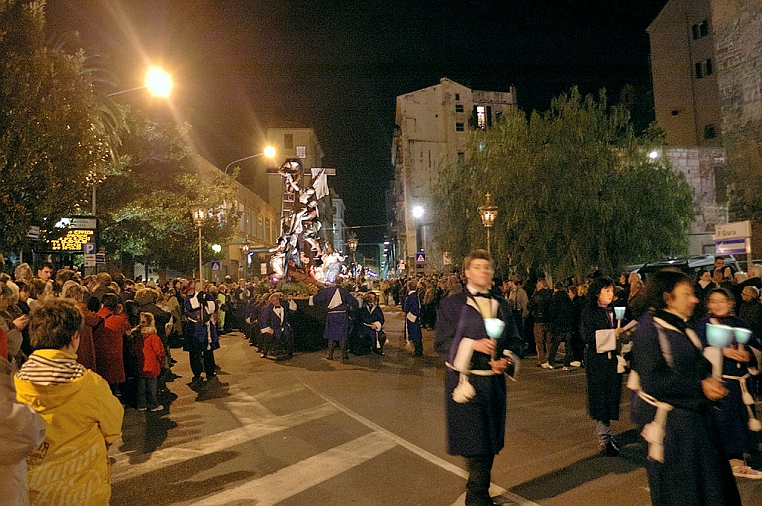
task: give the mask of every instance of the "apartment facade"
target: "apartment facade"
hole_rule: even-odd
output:
[[[679,146],[702,146],[715,147],[722,146],[722,120],[718,87],[717,65],[712,16],[712,0],[670,0],[647,29],[650,38],[651,52],[651,66],[656,120],[665,131],[669,144]]]
[[[490,128],[509,107],[516,107],[516,93],[513,87],[507,92],[473,90],[448,78],[442,78],[439,84],[399,96],[396,101],[396,126],[392,147],[392,163],[396,172],[392,183],[390,203],[393,209],[390,235],[395,241],[395,254],[396,272],[440,271],[443,267],[442,252],[433,236],[433,220],[436,203],[432,198],[439,171],[448,164],[462,158],[471,130]],[[416,258],[424,257],[426,263],[416,263]]]

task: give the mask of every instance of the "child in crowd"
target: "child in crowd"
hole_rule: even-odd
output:
[[[164,365],[165,357],[165,349],[157,332],[153,314],[146,312],[141,312],[139,326],[132,331],[133,343],[133,350],[138,360],[138,371],[139,375],[137,397],[137,406],[140,411],[148,409],[153,412],[161,411],[165,408],[157,402],[157,393],[158,377]]]

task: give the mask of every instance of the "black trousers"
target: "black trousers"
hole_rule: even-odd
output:
[[[348,359],[349,357],[347,350],[347,339],[339,342],[341,354],[342,354],[342,359]],[[328,347],[328,358],[333,360],[334,351],[337,341],[329,340]]]
[[[265,333],[261,333],[260,347],[262,354],[266,355],[271,352],[281,352],[289,356],[293,355],[294,349],[294,337],[292,332],[286,333],[284,331],[278,339],[273,334]]]
[[[191,369],[194,377],[200,376],[202,372],[205,372],[207,379],[216,375],[216,365],[213,350],[207,349],[208,350],[192,351],[189,352],[189,357]]]
[[[466,458],[469,474],[468,480],[466,484],[466,491],[465,506],[491,506],[493,502],[490,496],[489,491],[491,480],[491,470],[494,459],[494,454]]]

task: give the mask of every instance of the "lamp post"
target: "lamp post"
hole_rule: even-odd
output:
[[[150,94],[162,98],[168,98],[171,92],[173,85],[172,79],[169,74],[158,67],[149,67],[145,77],[145,84],[141,86],[115,92],[105,95],[111,97],[143,89],[147,89]],[[92,185],[92,194],[91,211],[93,216],[96,216],[96,187],[106,181],[106,176],[93,171],[87,177],[88,184]]]
[[[491,200],[491,193],[485,194],[486,200],[485,204],[477,208],[486,231],[487,245],[487,252],[490,253],[490,231],[498,214],[498,206],[493,204]]]
[[[266,146],[263,152],[241,158],[233,161],[228,164],[225,168],[223,172],[227,174],[228,169],[233,165],[239,162],[246,160],[255,158],[260,156],[264,156],[271,159],[275,157],[276,152],[275,148],[271,146]]]
[[[198,250],[199,270],[198,281],[202,280],[203,265],[202,256],[202,228],[208,213],[207,207],[201,204],[196,204],[191,207],[191,210],[195,224],[198,230]]]
[[[354,277],[356,273],[356,251],[358,244],[358,240],[354,234],[347,239],[347,245],[352,253],[353,261],[352,271]]]
[[[147,89],[152,95],[164,98],[167,98],[170,94],[173,86],[173,82],[170,74],[158,67],[153,66],[149,68],[146,74],[144,84],[140,86],[125,90],[118,91],[107,95],[109,97],[123,94],[143,89]]]
[[[248,253],[250,249],[250,243],[247,236],[242,242],[239,247],[241,253],[242,269],[242,276],[245,281],[247,281],[248,259]]]

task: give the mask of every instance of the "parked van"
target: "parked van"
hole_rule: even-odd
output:
[[[638,272],[644,281],[652,273],[668,267],[677,268],[688,274],[692,279],[696,277],[699,271],[706,270],[712,271],[714,267],[714,262],[716,257],[725,258],[725,266],[731,268],[733,273],[741,271],[740,266],[733,255],[695,255],[697,256],[671,258],[665,259],[657,262],[638,265],[632,265],[627,267],[628,272]]]

